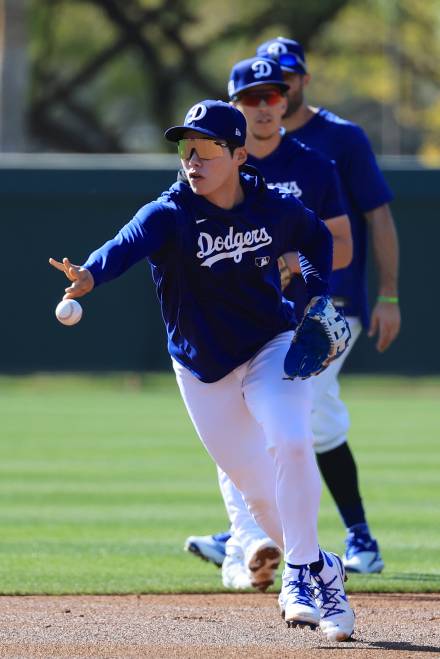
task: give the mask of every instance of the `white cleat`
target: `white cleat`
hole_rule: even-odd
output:
[[[314,631],[320,622],[320,611],[314,599],[310,575],[310,571],[307,565],[297,569],[291,568],[286,566],[283,575],[283,583],[281,592],[278,599],[279,606],[282,614],[289,628],[308,626]]]
[[[352,635],[354,628],[355,616],[345,593],[344,584],[346,577],[344,566],[339,556],[333,553],[322,551],[324,565],[321,571],[311,575],[314,591],[315,600],[320,612],[320,620],[319,625],[321,630],[328,640],[332,642],[339,642],[348,640]]]
[[[263,592],[274,583],[276,576],[276,571],[281,560],[281,552],[277,545],[269,538],[263,538],[253,542],[246,553],[246,558],[241,549],[236,543],[232,544],[228,543],[227,546],[226,556],[222,566],[222,577],[223,585],[227,588],[232,588],[236,590],[255,588]]]
[[[269,538],[265,538],[257,541],[246,551],[246,563],[251,585],[262,592],[265,592],[270,586],[274,584],[277,570],[281,561],[281,552],[278,546]]]
[[[230,588],[236,590],[248,589],[252,587],[250,575],[246,567],[243,552],[238,547],[234,547],[234,551],[226,554],[222,567],[222,581],[225,588]]]

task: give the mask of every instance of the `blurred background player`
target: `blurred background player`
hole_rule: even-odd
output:
[[[398,302],[398,239],[388,202],[393,198],[379,169],[367,137],[360,127],[337,116],[322,108],[314,108],[307,105],[304,96],[304,90],[310,80],[303,49],[298,42],[279,37],[262,44],[257,51],[257,56],[278,60],[283,72],[283,81],[288,85],[287,98],[288,103],[283,123],[287,133],[334,160],[340,177],[344,203],[350,218],[353,241],[353,259],[350,265],[333,273],[330,282],[331,292],[335,303],[343,309],[352,326],[352,345],[357,337],[353,330],[355,326],[368,328],[368,336],[378,335],[376,346],[381,353],[386,350],[398,334],[400,327],[400,314]],[[326,388],[321,393],[319,406],[314,408],[313,421],[317,458],[321,473],[336,504],[346,528],[346,546],[343,560],[347,570],[362,573],[381,572],[384,565],[376,539],[371,536],[359,489],[356,464],[347,441],[349,422],[348,412],[339,394],[338,373],[341,367],[338,363],[338,368],[326,374]],[[184,547],[219,565],[224,561],[226,534],[214,536],[190,536]],[[368,314],[366,276],[367,238],[368,227],[371,232],[377,274],[378,294],[370,319]],[[294,277],[293,286],[299,299],[302,285],[296,274],[299,268],[289,259],[288,264]]]

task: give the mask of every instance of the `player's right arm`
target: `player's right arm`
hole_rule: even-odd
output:
[[[67,259],[63,259],[62,263],[51,258],[48,262],[55,268],[64,272],[66,276],[72,283],[66,290],[65,299],[81,297],[93,290],[96,286],[120,276],[133,265],[144,258],[153,258],[157,264],[161,261],[176,233],[176,210],[156,202],[152,202],[141,208],[131,221],[122,228],[115,237],[90,254],[86,262],[81,266],[74,265]]]
[[[49,258],[49,263],[58,270],[63,272],[72,283],[70,286],[65,289],[65,294],[62,299],[72,299],[81,297],[92,291],[94,287],[94,280],[93,276],[89,270],[83,267],[72,264],[68,258],[64,258],[62,262],[57,261],[53,258]]]

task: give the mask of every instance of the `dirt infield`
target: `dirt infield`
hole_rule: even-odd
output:
[[[440,595],[413,595],[387,594],[378,596],[357,594],[350,597],[358,618],[353,641],[337,644],[327,642],[319,631],[289,630],[279,615],[274,594],[215,594],[209,595],[83,596],[46,596],[0,597],[0,657],[80,658],[175,657],[191,659],[198,658],[277,658],[315,659],[335,656],[360,659],[433,657],[440,654]]]

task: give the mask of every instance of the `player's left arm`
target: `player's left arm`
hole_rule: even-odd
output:
[[[321,171],[324,164],[323,176],[321,184],[323,191],[319,206],[315,209],[318,214],[325,222],[333,237],[333,270],[344,268],[350,264],[353,257],[353,245],[350,220],[346,211],[346,206],[344,202],[340,179],[334,161],[325,161],[321,166]]]
[[[293,213],[285,225],[288,232],[286,236],[287,240],[285,244],[292,246],[291,251],[297,251],[300,269],[302,275],[307,287],[310,298],[322,295],[328,295],[329,285],[329,278],[332,270],[333,252],[333,237],[326,225],[316,214],[308,209],[296,199],[292,201],[297,207],[292,209]],[[283,254],[291,250],[283,250]]]
[[[325,222],[333,237],[333,261],[332,266],[333,270],[347,267],[351,262],[353,255],[353,247],[350,221],[345,209],[340,180],[335,164],[331,161],[320,157],[317,162],[317,177],[315,185],[320,187],[320,192],[316,191],[316,198],[318,206],[313,208]],[[282,255],[280,266],[283,288],[289,284],[293,275],[300,274],[300,269],[298,255],[292,252]]]
[[[310,302],[305,311],[304,316],[295,333],[294,338],[284,360],[284,371],[288,379],[299,377],[304,379],[321,372],[335,359],[339,357],[345,352],[351,336],[349,327],[345,319],[334,307],[329,296],[329,279],[332,267],[333,237],[325,223],[315,214],[303,207],[300,216],[296,246],[298,250],[301,270],[310,298]]]
[[[384,204],[364,214],[370,229],[373,251],[377,270],[378,286],[378,295],[376,303],[372,311],[368,337],[377,336],[376,348],[380,352],[384,352],[398,336],[400,330],[401,320],[398,298],[398,282],[399,248],[397,233],[391,211],[388,204]]]
[[[347,152],[347,157],[341,165],[344,171],[344,179],[351,197],[358,208],[362,210],[370,229],[374,256],[377,268],[378,292],[378,299],[372,313],[369,331],[369,336],[377,336],[376,350],[383,352],[389,347],[399,333],[400,325],[400,311],[396,301],[398,296],[398,265],[399,255],[397,234],[389,206],[392,194],[379,168],[368,138],[362,129],[356,125],[345,129],[350,140],[350,148]]]
[[[326,225],[332,234],[333,240],[333,270],[335,270],[347,267],[351,262],[353,255],[353,246],[351,228],[349,217],[346,214],[325,220]]]
[[[350,222],[347,215],[343,215],[324,220],[333,238],[333,257],[332,268],[335,270],[347,267],[351,262],[353,254],[353,246]],[[283,260],[287,267],[286,278],[288,278],[287,285],[290,281],[291,277],[295,274],[300,274],[301,271],[297,252],[287,252],[281,256],[281,267],[283,267]]]

